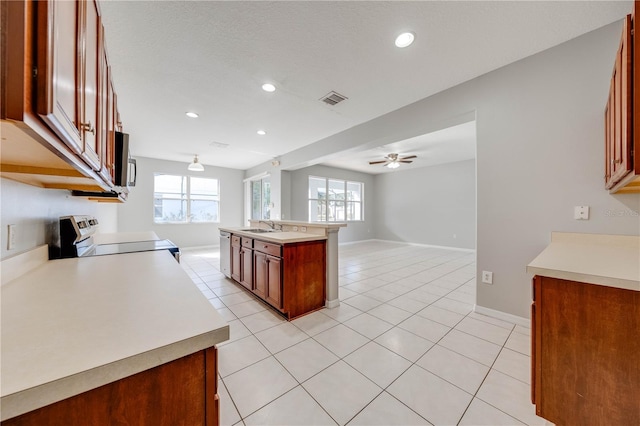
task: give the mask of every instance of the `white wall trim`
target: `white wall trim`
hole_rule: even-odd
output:
[[[449,250],[461,251],[469,253],[474,253],[477,251],[474,249],[462,248],[447,246],[434,245],[418,243],[415,243],[404,241],[385,240],[381,239],[373,239],[365,241],[372,241],[385,242],[392,243],[405,244],[413,246],[417,246],[431,248],[435,248]],[[361,242],[360,240],[356,242]]]
[[[327,300],[325,302],[325,307],[329,309],[331,309],[339,306],[340,304],[339,298],[331,301]]]
[[[340,246],[352,245],[362,243],[369,242],[378,241],[380,240],[371,239],[367,239],[365,240],[361,240],[345,242],[340,242],[339,245]]]
[[[500,311],[476,305],[474,305],[474,311],[477,313],[495,318],[520,325],[527,328],[531,328],[531,323],[530,319],[518,316]]]
[[[214,244],[216,245],[193,246],[187,247],[180,247],[181,252],[187,252],[200,250],[213,249],[219,249],[219,244]]]

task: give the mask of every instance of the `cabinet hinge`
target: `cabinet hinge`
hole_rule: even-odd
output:
[[[38,73],[38,71],[37,67],[34,67],[33,69],[33,73],[32,78],[36,78]]]

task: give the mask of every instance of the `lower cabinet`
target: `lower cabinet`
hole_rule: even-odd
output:
[[[253,240],[251,239],[232,235],[231,240],[231,277],[249,290],[253,290],[253,252],[252,248]]]
[[[217,394],[217,349],[212,347],[156,367],[7,420],[2,422],[2,426],[20,426],[24,425],[45,426],[125,425],[154,426],[193,425],[214,426],[219,424],[219,398]]]
[[[640,292],[636,291],[545,277],[535,276],[533,282],[532,327],[532,401],[536,406],[536,414],[556,424],[563,425],[640,425]]]
[[[276,308],[282,310],[282,260],[280,256],[279,258],[280,246],[261,242],[256,242],[254,250],[254,268],[255,272],[254,289],[254,293]],[[278,256],[272,255],[259,250],[262,246],[272,248],[272,252],[277,250]]]
[[[326,241],[322,240],[292,243],[277,244],[232,234],[232,278],[290,319],[297,317],[324,307],[326,295]],[[253,273],[251,284],[248,276],[250,269]]]

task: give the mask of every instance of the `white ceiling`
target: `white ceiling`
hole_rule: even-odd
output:
[[[322,164],[330,166],[372,174],[389,173],[416,168],[472,159],[476,157],[476,131],[475,122],[473,121],[438,131],[375,148],[358,152],[351,152],[345,156],[339,155],[331,159],[324,159]],[[389,169],[381,164],[375,165],[369,165],[369,161],[380,161],[390,153],[397,153],[400,157],[412,155],[418,156],[410,164],[404,163],[396,169]]]
[[[205,165],[246,169],[356,125],[622,18],[632,9],[631,1],[509,2],[420,2],[374,2],[328,1],[312,2],[114,1],[100,1],[112,71],[125,131],[131,134],[133,155],[178,161],[190,162],[196,152]],[[395,36],[405,30],[416,32],[415,44],[400,50],[392,44]],[[349,99],[331,108],[318,100],[333,89]],[[276,84],[276,93],[266,93],[259,88],[266,81]],[[186,111],[196,111],[201,118],[186,118]],[[267,136],[256,135],[257,129],[267,130]],[[229,145],[225,148],[215,147],[216,143]],[[385,148],[380,155],[395,151]]]

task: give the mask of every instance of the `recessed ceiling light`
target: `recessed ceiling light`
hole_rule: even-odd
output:
[[[262,136],[265,135],[266,135],[266,131],[262,130],[258,130],[257,133],[257,134]]]
[[[186,115],[191,118],[197,118],[200,116],[197,113],[193,112],[187,112]]]
[[[407,32],[400,34],[395,40],[395,45],[400,48],[401,48],[407,47],[412,44],[415,38],[415,34],[411,32]]]
[[[267,92],[273,92],[277,89],[276,88],[273,84],[269,83],[266,83],[262,85],[262,89]]]

